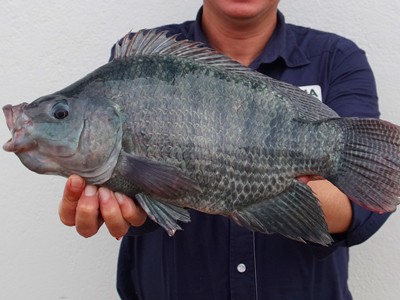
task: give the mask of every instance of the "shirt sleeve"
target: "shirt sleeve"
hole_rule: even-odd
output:
[[[380,114],[378,107],[378,98],[374,76],[364,51],[357,47],[352,41],[341,38],[335,46],[335,51],[333,51],[328,87],[325,103],[338,113],[341,117],[353,117],[378,118]],[[365,241],[375,233],[383,224],[391,214],[377,214],[357,205],[352,202],[353,217],[351,226],[346,234],[338,235],[333,235],[336,246],[351,246],[359,244]]]
[[[379,118],[378,98],[377,93],[374,75],[368,62],[365,52],[359,48],[352,42],[346,39],[342,39],[334,46],[338,48],[333,52],[331,60],[328,78],[328,83],[325,104],[337,112],[340,116],[345,117]]]

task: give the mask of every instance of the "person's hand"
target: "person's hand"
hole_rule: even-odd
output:
[[[352,220],[352,209],[349,198],[330,182],[322,177],[311,175],[309,176],[301,176],[297,178],[297,180],[308,185],[316,195],[321,204],[321,207],[324,213],[329,232],[333,234],[338,233],[344,233],[350,228]]]
[[[84,179],[75,175],[71,175],[68,179],[66,183],[63,196],[59,208],[59,215],[62,223],[68,226],[75,226],[78,233],[84,237],[90,237],[97,233],[102,224],[105,223],[111,235],[119,239],[121,237],[126,234],[130,226],[141,226],[145,221],[147,216],[140,206],[136,205],[134,201],[128,197],[122,194],[113,192],[106,188],[102,187],[98,188],[91,185],[86,185]]]

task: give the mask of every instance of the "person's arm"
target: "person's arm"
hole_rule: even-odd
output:
[[[324,213],[329,233],[334,234],[341,234],[349,230],[352,220],[352,208],[350,199],[330,182],[319,176],[303,176],[298,178],[297,178],[300,182],[308,184],[315,194],[321,203],[321,207]]]

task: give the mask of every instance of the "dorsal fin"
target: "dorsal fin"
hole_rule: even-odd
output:
[[[293,85],[276,80],[242,65],[238,62],[208,47],[202,43],[185,40],[177,40],[177,34],[168,36],[168,31],[160,31],[155,28],[150,30],[141,30],[134,34],[128,33],[120,42],[115,44],[114,60],[127,57],[159,55],[160,56],[174,56],[189,59],[216,67],[221,70],[233,73],[261,83],[267,85],[269,89],[276,92],[293,103],[294,107],[299,119],[303,119],[309,121],[316,121],[328,118],[333,118],[338,116],[335,112],[315,98],[303,91]]]
[[[168,36],[168,31],[162,31],[158,32],[155,28],[151,30],[141,30],[133,35],[130,33],[126,35],[119,43],[116,43],[115,48],[114,59],[128,57],[145,55],[148,56],[152,55],[167,56],[176,56],[182,58],[188,58],[195,61],[200,61],[203,63],[217,66],[225,70],[247,73],[252,73],[257,74],[256,77],[263,77],[263,75],[256,73],[252,70],[243,66],[239,63],[213,49],[206,47],[203,43],[186,40],[177,40],[177,35]]]

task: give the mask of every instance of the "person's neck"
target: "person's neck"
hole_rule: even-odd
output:
[[[259,16],[259,18],[252,20],[231,20],[228,18],[222,18],[211,11],[203,10],[202,21],[202,28],[210,44],[210,46],[246,66],[251,64],[263,50],[268,41],[272,35],[276,26],[277,20],[277,12],[272,12],[267,15]]]

